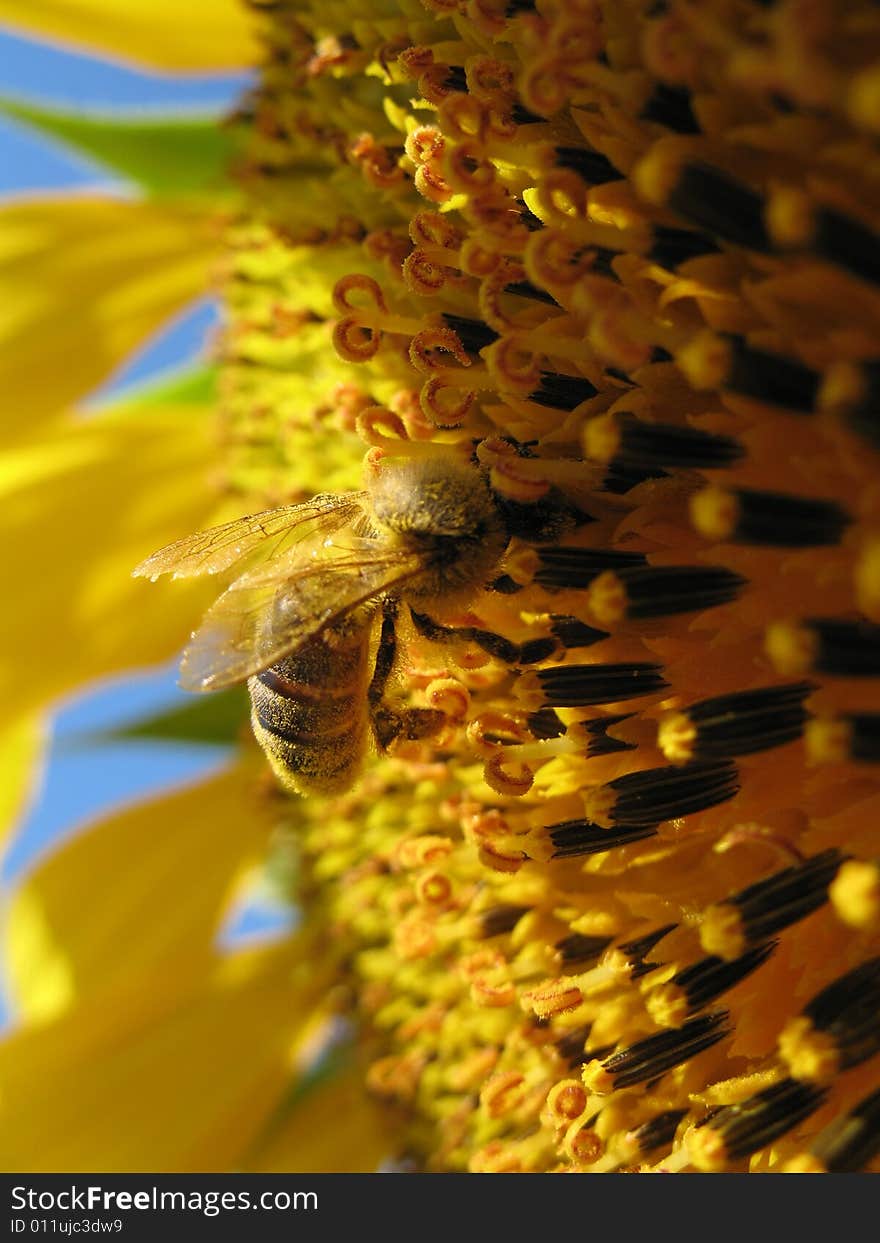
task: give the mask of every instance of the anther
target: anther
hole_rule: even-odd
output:
[[[590,626],[571,616],[561,615],[551,615],[551,633],[565,650],[569,650],[589,647],[607,637],[607,633]]]
[[[534,582],[547,589],[581,589],[587,587],[601,574],[609,570],[619,570],[640,567],[648,564],[643,553],[612,550],[571,547],[541,547],[536,550],[538,568],[534,575]],[[599,635],[605,632],[593,631]]]
[[[875,359],[859,363],[843,362],[833,364],[826,370],[820,392],[819,403],[823,409],[844,413],[851,428],[875,446],[880,448],[880,420],[878,416],[878,399],[880,395],[880,362]]]
[[[666,197],[667,205],[691,223],[724,241],[768,254],[772,249],[764,218],[764,201],[761,195],[729,174],[702,162],[689,162],[682,166],[672,190]]]
[[[556,1048],[564,1063],[570,1068],[580,1065],[591,1056],[585,1052],[586,1043],[590,1035],[591,1025],[583,1025],[572,1030],[556,1042]],[[578,1114],[582,1112],[586,1102],[586,1094]]]
[[[807,547],[838,544],[852,519],[844,508],[833,501],[814,500],[771,492],[748,489],[728,489],[712,486],[694,495],[691,501],[691,515],[695,528],[707,538],[776,547]]]
[[[607,731],[612,727],[632,718],[636,714],[629,713],[597,718],[591,721],[583,721],[578,723],[578,730],[587,735],[588,742],[585,754],[589,758],[610,754],[617,752],[636,749],[637,744],[627,742],[609,735]]]
[[[832,208],[823,206],[815,209],[811,247],[818,256],[830,263],[843,269],[858,279],[875,285],[880,283],[880,239],[875,231],[863,223]]]
[[[609,829],[584,820],[572,820],[548,826],[541,832],[548,837],[553,848],[550,857],[556,859],[574,858],[602,853],[656,836],[656,826],[621,827]]]
[[[562,967],[571,967],[575,965],[582,967],[586,964],[595,964],[601,955],[614,938],[606,936],[589,936],[577,933],[572,933],[556,942],[555,948],[559,954]]]
[[[692,109],[691,92],[685,87],[657,83],[653,92],[642,109],[640,114],[643,119],[658,122],[674,132],[685,134],[700,133],[700,127]]]
[[[811,413],[816,408],[822,379],[819,373],[792,359],[758,349],[748,345],[744,337],[732,334],[701,333],[677,353],[676,361],[692,385],[698,389],[722,389],[797,413]]]
[[[458,337],[463,347],[468,354],[476,355],[483,348],[498,339],[498,334],[481,321],[467,318],[449,313],[445,313],[441,316],[445,323]]]
[[[597,620],[605,626],[624,619],[641,620],[703,610],[730,602],[735,599],[747,582],[742,576],[722,566],[643,566],[608,572],[599,576],[589,588],[589,605]]]
[[[880,862],[853,859],[844,862],[829,888],[829,896],[838,918],[848,926],[866,931],[872,931],[880,925]]]
[[[689,229],[679,229],[663,226],[654,226],[653,241],[645,256],[659,266],[674,271],[683,263],[693,258],[719,252],[720,247],[708,236]]]
[[[539,386],[529,394],[530,400],[545,407],[565,411],[572,411],[583,402],[595,396],[598,391],[592,383],[583,377],[574,376],[542,371]]]
[[[585,1068],[584,1077],[587,1087],[603,1094],[654,1080],[663,1074],[689,1060],[730,1034],[729,1013],[722,1010],[690,1020],[681,1027],[663,1031],[639,1041],[604,1060],[599,1068],[594,1061]]]
[[[808,714],[802,704],[814,688],[808,681],[795,684],[738,692],[701,701],[680,712],[670,714],[661,720],[658,732],[658,745],[670,763],[681,764],[697,759],[751,754],[782,745],[800,737]]]
[[[777,943],[771,941],[755,947],[737,959],[727,961],[715,956],[709,956],[678,972],[667,983],[658,985],[650,991],[646,999],[647,1009],[656,1022],[663,1026],[679,1026],[689,1016],[734,987],[764,963],[773,951]]]
[[[536,740],[548,740],[562,737],[566,732],[566,726],[552,708],[544,708],[531,713],[526,718],[527,727]]]
[[[662,964],[644,961],[649,953],[671,932],[678,926],[673,923],[658,927],[643,935],[615,947],[612,953],[626,964],[629,977],[634,980],[640,979],[656,969]]]
[[[601,491],[618,495],[625,495],[635,487],[649,479],[665,478],[667,473],[658,467],[641,467],[621,461],[614,460],[609,464],[602,483]]]
[[[688,1149],[693,1165],[705,1172],[721,1172],[731,1163],[741,1160],[776,1140],[811,1115],[825,1099],[826,1090],[787,1079],[756,1094],[740,1104],[723,1107],[704,1123],[697,1126],[688,1134]]]
[[[765,649],[777,671],[784,675],[796,675],[816,672],[845,677],[880,677],[880,626],[864,622],[820,618],[805,620],[797,623],[779,622],[768,627],[765,637]]]
[[[880,1151],[880,1088],[866,1097],[847,1115],[836,1120],[819,1135],[809,1150],[822,1169],[830,1173],[859,1173]]]
[[[523,690],[527,692],[531,683],[540,693],[541,706],[558,708],[590,706],[617,702],[655,693],[667,688],[668,684],[662,676],[662,665],[645,662],[560,666],[539,670],[529,675],[529,680],[523,679]]]
[[[508,904],[501,904],[480,912],[477,916],[478,934],[481,938],[487,939],[506,934],[512,932],[518,922],[531,908],[527,906]]]
[[[601,153],[583,148],[556,146],[554,160],[556,167],[573,170],[591,186],[624,179],[624,175]]]
[[[691,469],[702,468],[713,469],[729,466],[744,455],[743,446],[733,438],[683,426],[642,421],[631,414],[620,413],[604,415],[589,421],[584,434],[585,451],[588,457],[600,461],[659,468],[676,467]]]
[[[828,888],[844,860],[842,853],[835,849],[829,849],[810,858],[803,864],[785,869],[749,886],[721,902],[708,907],[704,913],[700,933],[701,944],[707,952],[729,960],[740,957],[748,947],[763,941],[804,918],[823,905],[828,896]]]
[[[807,725],[805,731],[805,746],[808,757],[812,763],[818,763],[852,761],[870,763],[880,763],[880,713],[861,713],[813,719]]]
[[[643,1157],[661,1148],[669,1147],[672,1143],[679,1125],[689,1112],[685,1110],[669,1110],[657,1115],[627,1135],[627,1147],[633,1149],[638,1156]]]
[[[517,582],[510,575],[502,574],[492,581],[488,586],[488,590],[504,595],[509,595],[516,594],[523,589],[523,585]]]
[[[677,768],[655,768],[626,774],[588,792],[585,797],[585,811],[598,823],[629,828],[655,826],[663,822],[699,812],[733,798],[739,789],[738,773],[735,765],[725,761],[711,763],[695,763]]]
[[[866,617],[876,622],[880,619],[880,539],[874,537],[868,539],[863,543],[854,572],[854,583],[858,607]]]
[[[793,1078],[818,1083],[830,1082],[839,1072],[858,1065],[880,1051],[880,958],[874,958],[861,964],[820,991],[804,1008],[800,1016],[789,1021],[779,1037],[779,1051]]]
[[[529,281],[523,280],[510,283],[505,286],[505,292],[557,307],[560,305],[552,294]]]

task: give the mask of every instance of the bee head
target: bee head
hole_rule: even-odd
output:
[[[474,590],[488,580],[508,541],[504,525],[482,470],[451,456],[440,454],[385,464],[370,484],[370,501],[373,519],[378,528],[408,552],[415,552],[423,561],[426,569],[410,587],[407,594],[420,598],[443,597]]]

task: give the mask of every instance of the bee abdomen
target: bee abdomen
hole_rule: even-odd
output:
[[[329,794],[348,788],[356,778],[366,744],[369,627],[346,630],[328,630],[249,681],[254,732],[281,783],[301,794]]]

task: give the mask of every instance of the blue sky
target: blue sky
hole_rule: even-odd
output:
[[[0,883],[7,885],[26,872],[40,853],[95,814],[164,786],[194,779],[224,762],[225,748],[144,742],[107,742],[90,737],[186,699],[175,685],[175,669],[168,668],[114,681],[61,707],[54,724],[52,751],[42,791],[14,837],[0,870]],[[0,27],[0,95],[17,99],[37,99],[62,106],[138,108],[185,108],[222,113],[238,97],[248,80],[246,76],[171,76],[138,72],[85,55],[52,48],[11,35]],[[0,194],[108,184],[107,170],[15,123],[0,119]],[[206,299],[149,343],[110,381],[118,389],[197,359],[217,315],[215,305]],[[260,931],[260,915],[244,916],[239,932]]]

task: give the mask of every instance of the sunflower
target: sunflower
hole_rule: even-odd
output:
[[[228,773],[92,827],[39,866],[13,896],[8,955],[23,1022],[0,1049],[11,1087],[0,1108],[31,1111],[4,1154],[8,1168],[368,1169],[387,1154],[435,1171],[851,1171],[875,1168],[880,1142],[880,865],[876,821],[880,798],[880,527],[875,406],[880,342],[880,17],[869,3],[649,0],[372,0],[365,5],[253,0],[248,17],[261,54],[258,80],[230,120],[234,189],[211,218],[223,252],[213,269],[226,305],[216,413],[195,419],[118,410],[76,426],[49,413],[99,378],[84,358],[76,392],[46,392],[9,450],[17,472],[11,512],[57,526],[91,476],[97,492],[108,461],[126,463],[113,535],[94,533],[95,561],[68,594],[82,620],[81,662],[53,669],[9,729],[11,766],[25,771],[45,703],[80,680],[170,651],[207,600],[194,589],[123,583],[121,567],[213,520],[309,500],[441,460],[480,482],[504,537],[480,590],[429,617],[400,600],[396,654],[374,746],[350,788],[285,794],[246,735]],[[268,948],[222,951],[216,933],[245,873],[261,860],[298,909],[300,929]],[[127,309],[110,294],[130,252],[120,226],[119,264],[82,263],[91,305],[117,307],[105,335],[125,350]],[[127,25],[107,20],[107,48],[162,56],[168,27]],[[120,649],[108,608],[162,620]],[[35,303],[21,340],[79,326]],[[191,192],[142,209],[204,221]],[[379,590],[360,600],[359,634],[378,628]],[[75,18],[47,16],[46,32],[76,38]],[[253,700],[259,735],[277,728],[258,693]],[[170,296],[150,257],[152,308]],[[296,742],[278,768],[298,788]],[[409,502],[430,510],[440,494],[433,484]],[[345,614],[327,645],[350,643]],[[65,6],[94,20],[104,4]]]

